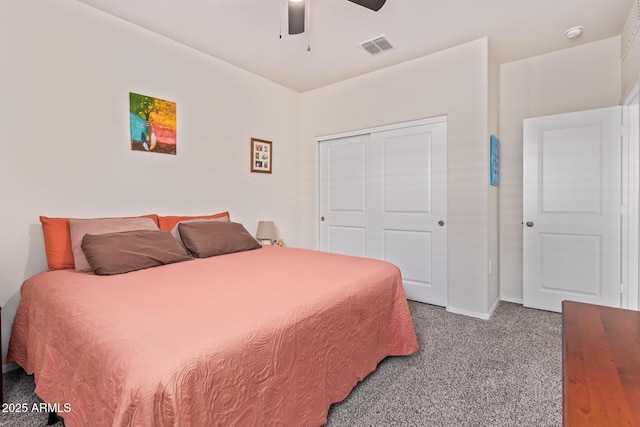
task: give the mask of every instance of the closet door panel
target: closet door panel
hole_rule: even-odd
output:
[[[426,124],[400,126],[393,129],[365,132],[361,135],[319,142],[319,246],[321,250],[344,254],[370,257],[390,261],[400,268],[407,298],[446,307],[447,299],[446,164],[446,118]]]

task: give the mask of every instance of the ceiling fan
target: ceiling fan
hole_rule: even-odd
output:
[[[305,8],[306,0],[288,0],[288,32],[290,35],[303,33],[305,30]],[[386,0],[347,0],[349,1],[374,11],[377,11],[385,4]]]

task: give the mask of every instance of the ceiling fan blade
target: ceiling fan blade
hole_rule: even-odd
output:
[[[288,33],[291,35],[303,33],[305,29],[305,1],[288,1]]]
[[[361,6],[365,7],[374,11],[378,11],[385,4],[386,0],[348,0],[350,1]]]

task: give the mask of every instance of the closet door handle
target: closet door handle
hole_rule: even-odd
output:
[[[325,217],[323,216],[321,216],[320,220],[323,221],[325,221]]]
[[[446,224],[445,223],[443,220],[439,220],[438,223],[439,226],[442,227]]]

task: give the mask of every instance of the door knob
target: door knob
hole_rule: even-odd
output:
[[[325,217],[323,216],[322,215],[320,219],[322,220],[320,221],[325,221]]]
[[[527,223],[526,221],[526,226],[528,227],[532,227],[534,226],[534,222],[532,221],[528,221]]]
[[[443,220],[439,220],[438,223],[439,226],[442,227],[446,224],[445,223]]]

